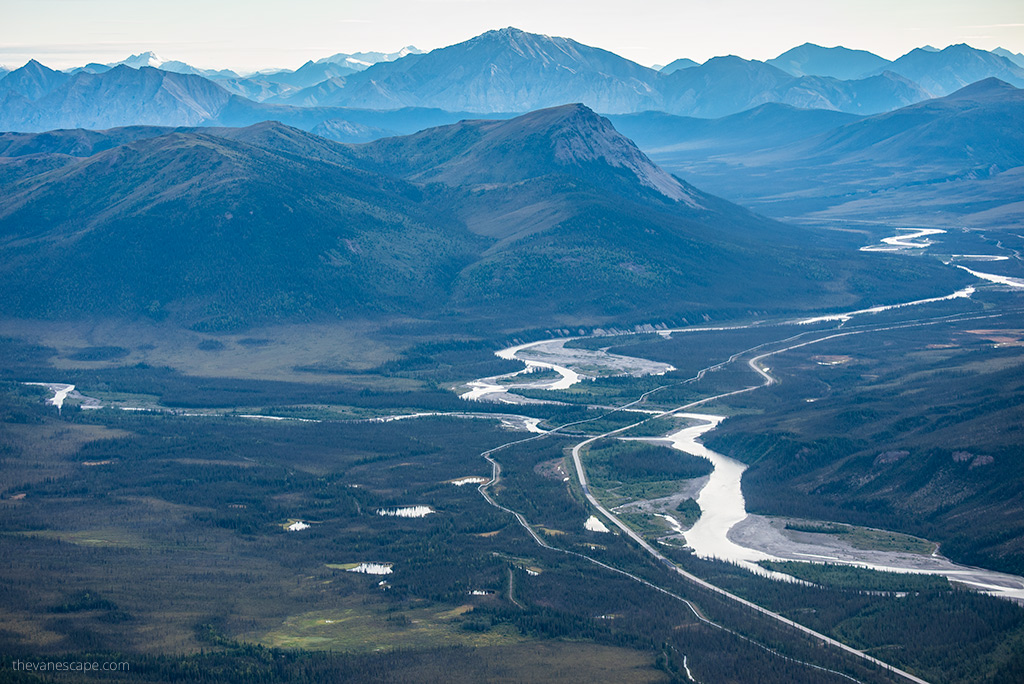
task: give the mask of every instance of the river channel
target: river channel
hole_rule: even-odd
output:
[[[674,414],[697,423],[660,438],[653,438],[681,451],[709,460],[714,469],[696,495],[701,517],[689,530],[683,530],[674,518],[669,524],[677,533],[668,536],[682,541],[699,556],[733,562],[759,574],[771,575],[755,564],[761,560],[787,560],[844,564],[895,572],[938,574],[981,591],[1024,603],[1024,577],[958,565],[935,552],[930,555],[856,548],[836,535],[802,532],[786,529],[784,520],[749,514],[746,509],[741,484],[746,464],[708,449],[699,439],[725,419],[721,416],[691,412]],[[606,375],[642,375],[669,372],[673,367],[652,361],[612,354],[599,350],[583,350],[564,347],[569,338],[517,345],[497,352],[498,357],[523,361],[527,369],[495,378],[485,378],[465,385],[471,390],[462,394],[464,399],[517,403],[516,389],[550,390],[565,389],[585,378]],[[555,371],[559,377],[530,382],[528,370],[538,367]],[[973,287],[948,296],[886,308],[971,296]],[[884,309],[874,308],[837,315],[839,321]],[[659,331],[665,336],[680,332],[699,333],[699,328]],[[767,382],[772,381],[766,370],[753,366]],[[663,509],[657,514],[662,517],[671,516],[671,510]],[[649,502],[633,502],[632,507]],[[797,325],[807,320],[790,322]]]

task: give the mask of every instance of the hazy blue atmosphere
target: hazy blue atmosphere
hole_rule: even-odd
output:
[[[727,53],[764,61],[808,40],[824,46],[845,45],[894,59],[916,47],[929,44],[939,48],[962,41],[984,50],[1002,47],[1015,52],[1024,51],[1024,11],[1016,0],[988,0],[966,3],[955,0],[928,0],[840,2],[726,0],[722,2],[651,0],[626,4],[609,0],[589,2],[525,0],[515,3],[486,0],[386,0],[378,2],[303,0],[287,3],[270,0],[207,2],[188,0],[172,4],[118,0],[39,0],[6,3],[0,34],[0,63],[12,68],[34,57],[54,68],[69,68],[91,62],[111,62],[145,50],[201,67],[246,70],[274,67],[296,68],[306,61],[341,51],[395,50],[411,44],[425,51],[462,41],[489,29],[513,25],[529,32],[570,37],[580,42],[605,48],[644,65],[664,64],[683,56],[700,61]]]
[[[537,682],[803,684],[1019,684],[1024,681],[1024,13],[1019,1],[528,0],[247,1],[5,0],[0,38],[0,684]]]

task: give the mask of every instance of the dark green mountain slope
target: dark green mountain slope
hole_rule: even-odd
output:
[[[942,542],[942,553],[964,563],[1019,573],[1024,572],[1024,487],[1024,462],[1021,458],[1020,429],[1024,415],[1024,359],[1014,341],[993,345],[993,340],[1017,340],[1021,335],[1022,316],[1012,314],[986,321],[980,330],[977,321],[957,322],[922,329],[885,332],[882,337],[845,338],[776,356],[772,368],[782,381],[753,399],[750,414],[730,418],[707,440],[710,447],[752,463],[742,482],[748,508],[755,512],[851,522],[907,532]]]
[[[499,241],[457,279],[455,297],[458,302],[530,301],[530,306],[555,314],[628,315],[669,316],[700,311],[839,306],[871,291],[873,296],[886,287],[878,269],[890,267],[831,249],[812,232],[767,220],[673,178],[655,165],[606,120],[581,105],[565,105],[502,122],[471,121],[353,148],[385,172],[421,182],[440,183],[447,187],[442,200],[471,230]],[[902,263],[895,269],[900,269],[921,267]]]
[[[10,132],[0,133],[0,158],[18,157],[36,154],[64,154],[75,157],[86,157],[139,139],[153,137],[171,132],[173,128],[150,126],[132,126],[105,130],[67,129],[51,131],[43,133],[22,133]]]
[[[0,200],[0,286],[11,294],[0,303],[2,314],[29,317],[151,316],[209,329],[270,321],[402,314],[437,320],[455,314],[512,328],[551,324],[552,320],[587,322],[743,314],[751,310],[802,310],[901,299],[948,290],[929,266],[830,249],[810,232],[764,219],[677,180],[657,167],[605,120],[581,105],[569,105],[502,121],[472,121],[361,146],[345,146],[276,123],[240,129],[181,129],[131,141],[86,157],[42,153],[5,159],[12,169]],[[51,148],[64,153],[69,134],[49,140]],[[41,138],[17,143],[24,149],[46,148]]]
[[[419,190],[411,185],[358,171],[345,163],[344,147],[269,123],[241,131],[175,132],[123,145],[21,182],[6,192],[0,210],[5,314],[62,318],[69,315],[170,316],[185,323],[216,327],[250,321],[414,309],[446,297],[448,282],[480,247],[480,241],[453,222],[439,223],[440,213],[418,207]]]

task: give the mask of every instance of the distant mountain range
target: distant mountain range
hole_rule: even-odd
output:
[[[391,62],[411,54],[422,54],[422,51],[411,45],[393,53],[371,52],[361,52],[349,54],[339,53],[317,60],[317,63],[329,62],[344,65],[356,71],[360,71],[379,62]]]
[[[854,113],[869,114],[887,111],[926,99],[928,94],[911,81],[890,73],[855,81],[843,81],[829,77],[813,76],[794,77],[768,64],[731,56],[714,58],[697,67],[678,70],[666,76],[663,90],[665,101],[660,110],[669,113],[706,118],[716,118],[743,111],[770,102],[781,103],[803,108],[825,109]]]
[[[7,74],[0,82],[0,101],[13,98],[28,101],[37,101],[59,87],[73,77],[71,75],[50,69],[35,60],[30,60],[26,65]]]
[[[393,53],[370,52],[349,54],[339,53],[315,61],[311,60],[295,71],[279,70],[256,73],[243,78],[217,79],[228,91],[259,101],[280,99],[299,90],[311,87],[328,80],[340,78],[362,71],[379,62],[389,62],[413,54],[422,54],[419,50],[411,45],[397,52]],[[267,88],[265,84],[273,84],[278,88]]]
[[[114,65],[89,65],[72,73],[55,72],[34,61],[0,78],[0,129],[34,131],[55,127],[105,127],[143,123],[175,126],[225,123],[220,111],[231,99],[218,91],[259,103],[297,107],[392,110],[416,108],[483,114],[518,113],[577,101],[608,115],[656,111],[682,116],[716,118],[771,103],[860,114],[882,113],[950,92],[983,78],[996,77],[1014,86],[1024,87],[1024,70],[1012,57],[956,44],[940,51],[920,48],[892,62],[863,51],[804,44],[766,63],[721,56],[699,65],[683,58],[656,72],[609,52],[567,39],[533,34],[510,28],[488,32],[465,42],[423,54],[411,47],[395,53],[342,53],[308,63],[294,71],[267,72],[243,76],[228,70],[200,70],[180,62],[165,62],[151,52],[135,55]],[[323,124],[328,129],[358,131],[358,122],[346,120],[343,112],[333,109],[306,129]],[[187,81],[148,73],[154,69],[204,81]],[[284,110],[267,109],[263,121]],[[253,114],[259,108],[231,105]],[[134,82],[125,69],[139,73]]]
[[[244,74],[228,69],[217,70],[196,68],[184,62],[172,60],[167,62],[151,51],[147,51],[116,62],[103,65],[91,64],[71,72],[83,69],[92,70],[96,73],[122,65],[134,68],[151,67],[181,73],[206,76],[210,78],[221,79],[259,77],[269,77],[293,74],[300,70],[277,69]],[[343,67],[351,72],[361,71],[379,62],[393,61],[410,54],[418,54],[422,52],[413,46],[408,46],[394,53],[366,52],[349,54],[339,53],[317,60],[307,62],[304,67],[310,64],[331,64]]]
[[[231,99],[231,94],[211,81],[200,76],[176,73],[148,67],[137,69],[122,65],[98,74],[82,71],[71,75],[53,71],[34,61],[10,74],[0,82],[0,129],[38,131],[65,128],[83,128],[102,129],[125,124],[174,125],[199,125],[215,117]]]
[[[922,49],[913,50],[885,67],[889,71],[896,73],[917,83],[933,97],[945,96],[970,84],[988,78],[994,77],[1017,87],[1024,87],[1024,68],[1007,58],[962,44],[950,46],[939,52],[932,52]]]
[[[150,67],[182,74],[197,75],[216,81],[230,92],[258,101],[263,101],[302,89],[330,79],[361,71],[378,62],[390,61],[422,52],[412,46],[408,46],[395,53],[370,52],[349,54],[340,53],[314,61],[309,61],[297,70],[279,69],[242,75],[230,69],[201,69],[180,61],[165,61],[150,50],[113,63],[103,64],[91,63],[67,72],[74,73],[81,71],[97,74],[103,73],[118,66],[126,66],[136,69]]]
[[[884,217],[919,206],[931,206],[938,221],[947,209],[962,221],[1011,220],[1020,198],[1018,139],[1021,128],[1019,87],[1024,84],[1024,71],[1011,57],[955,44],[943,50],[920,48],[890,63],[866,52],[804,44],[767,63],[720,56],[699,65],[684,59],[658,73],[605,51],[567,40],[509,29],[488,32],[466,42],[423,54],[410,47],[396,53],[340,54],[309,63],[297,70],[242,76],[226,71],[202,71],[143,52],[115,65],[93,65],[70,73],[51,70],[34,60],[0,78],[0,130],[31,132],[152,126],[168,129],[200,126],[245,127],[273,120],[343,143],[366,142],[472,119],[505,119],[527,108],[543,108],[573,100],[614,113],[614,121],[664,167],[720,195],[778,217],[863,212]],[[944,91],[993,71],[1006,76],[997,83],[982,79],[961,98],[929,99],[933,91]],[[237,93],[259,89],[258,102]],[[842,79],[866,68],[875,75]],[[38,160],[39,168],[55,163],[55,157]],[[310,88],[300,86],[329,76]]]
[[[931,55],[924,73],[908,62],[892,63],[893,69],[872,72],[889,62],[867,52],[807,45],[784,54],[777,61],[789,65],[789,71],[764,63],[732,57],[717,57],[701,65],[680,59],[657,73],[613,54],[566,39],[541,36],[510,28],[488,32],[463,43],[390,63],[381,63],[354,76],[328,81],[281,100],[295,103],[381,109],[410,106],[482,112],[519,111],[576,100],[604,113],[631,113],[650,109],[688,116],[718,117],[738,112],[769,102],[868,114],[891,110],[945,92],[933,93],[902,72],[912,73],[934,85],[948,81],[947,71],[962,79],[995,76],[1024,87],[1024,71],[1005,58],[961,45]]]
[[[465,112],[445,112],[437,110],[356,111],[338,108],[319,108],[259,103],[232,94],[223,87],[225,82],[214,82],[196,75],[175,73],[149,67],[134,69],[123,65],[97,73],[82,71],[71,74],[55,71],[33,61],[0,82],[0,130],[35,131],[78,128],[103,129],[141,124],[176,127],[201,125],[242,126],[269,120],[277,120],[345,142],[366,141],[390,135],[413,132],[426,127],[457,121],[471,115]]]
[[[1011,225],[1022,218],[1021,176],[1024,171],[1024,91],[992,77],[942,97],[862,119],[835,112],[793,109],[774,104],[714,121],[673,119],[667,115],[651,113],[614,117],[615,123],[663,166],[716,193],[776,217],[805,216],[912,221],[992,227]]]
[[[150,50],[142,53],[130,56],[120,61],[106,64],[91,63],[79,68],[69,70],[68,73],[75,73],[82,71],[96,74],[103,73],[118,66],[126,66],[136,69],[147,67],[157,68],[171,72],[204,76],[211,79],[216,78],[226,79],[231,78],[238,78],[239,74],[229,69],[214,70],[208,69],[200,69],[183,62],[174,60],[168,61],[162,59]]]
[[[527,111],[578,100],[601,112],[634,111],[658,107],[662,98],[652,84],[658,73],[614,54],[567,39],[536,35],[513,29],[486,32],[466,42],[388,63],[380,63],[346,80],[340,89],[330,82],[316,87],[315,93],[298,93],[305,103],[375,109],[391,109],[407,106],[433,107],[450,110],[489,112]]]
[[[403,315],[438,320],[455,315],[512,329],[570,319],[577,322],[736,315],[751,310],[852,305],[866,292],[895,298],[949,287],[940,267],[828,248],[816,233],[766,220],[684,183],[661,170],[604,119],[582,105],[568,105],[501,121],[469,121],[359,146],[341,145],[274,122],[243,128],[175,129],[140,127],[99,132],[77,131],[0,135],[0,277],[2,315],[46,318],[149,317],[205,329],[235,328],[266,321]],[[900,271],[898,294],[889,269]]]

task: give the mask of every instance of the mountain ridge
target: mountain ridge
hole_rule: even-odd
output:
[[[1017,87],[1024,87],[1024,69],[1007,58],[962,44],[954,44],[940,51],[931,51],[921,48],[915,49],[886,66],[884,70],[894,72],[919,84],[933,97],[943,97],[972,83],[991,77],[995,77]]]
[[[766,63],[727,55],[672,71],[657,72],[603,50],[562,38],[532,34],[509,27],[427,53],[411,53],[355,71],[328,58],[306,64],[294,72],[286,70],[233,78],[234,72],[199,70],[183,65],[177,71],[194,72],[164,78],[167,88],[153,88],[151,66],[141,66],[133,83],[124,65],[111,68],[98,64],[70,75],[51,70],[33,61],[0,79],[0,129],[32,131],[79,127],[102,128],[143,123],[170,126],[235,123],[225,112],[246,110],[247,121],[281,118],[347,141],[363,140],[391,129],[364,120],[348,120],[337,108],[394,111],[410,107],[474,113],[485,117],[558,106],[574,100],[606,114],[658,110],[675,115],[714,118],[730,115],[770,102],[868,115],[891,110],[929,98],[930,93],[917,82],[923,80],[933,89],[1000,74],[1015,85],[1024,84],[1024,71],[1002,56],[955,45],[940,51],[915,50],[870,76],[844,80],[827,75],[793,75]],[[870,53],[806,44],[781,55],[808,67],[802,71],[829,71],[808,66],[840,51],[838,62],[850,62],[850,55],[871,57]],[[152,54],[142,53],[132,63],[172,66]],[[256,102],[249,106],[223,97],[219,89]],[[283,110],[283,106],[311,108],[306,114]],[[366,59],[398,56],[380,53]]]
[[[0,130],[49,130],[67,128],[87,128],[102,129],[122,125],[196,125],[213,117],[232,96],[221,87],[203,77],[164,71],[150,67],[135,69],[122,65],[101,74],[78,72],[37,100],[23,102],[0,111]],[[110,102],[118,102],[119,107],[111,107]]]
[[[569,39],[530,34],[510,27],[486,32],[467,41],[419,55],[410,55],[394,62],[378,63],[346,81],[345,88],[318,100],[319,104],[367,108],[392,109],[401,106],[438,106],[447,109],[487,112],[528,111],[551,104],[544,93],[558,94],[560,104],[568,100],[584,100],[602,110],[615,110],[630,106],[623,103],[647,103],[656,101],[658,97],[648,82],[656,75],[654,71],[606,51],[581,44]],[[540,93],[516,92],[509,96],[507,87],[524,68],[534,77],[542,75],[547,79]],[[434,101],[441,96],[446,98],[442,104]]]
[[[583,166],[598,162],[631,172],[636,181],[670,199],[696,207],[696,201],[681,183],[656,166],[630,141],[619,134],[608,119],[599,116],[580,103],[534,111],[524,116],[505,121],[465,122],[440,129],[448,139],[461,138],[461,145],[452,145],[447,149],[452,154],[446,159],[431,159],[428,165],[414,164],[410,179],[428,182],[441,182],[451,185],[481,185],[516,182],[528,179],[522,164],[522,147],[511,141],[516,139],[523,140],[528,147],[535,139],[554,143],[548,147],[542,144],[530,151],[531,156],[539,155],[546,167]],[[466,135],[465,128],[473,124],[480,129],[478,136]],[[502,155],[489,155],[486,151],[500,148]],[[440,130],[435,128],[430,134],[437,135]],[[377,147],[385,147],[388,143],[382,142]],[[502,158],[507,152],[511,159]]]
[[[809,42],[791,49],[766,62],[794,76],[826,76],[844,80],[855,80],[879,70],[884,70],[891,61],[867,51],[850,49],[842,46],[824,47]]]
[[[944,228],[952,224],[983,228],[1014,225],[1020,215],[1020,178],[1024,165],[1024,90],[995,79],[985,79],[943,98],[927,100],[897,110],[854,120],[808,135],[723,140],[715,130],[725,126],[724,118],[697,128],[692,138],[683,138],[662,128],[653,128],[643,147],[659,164],[713,192],[773,216],[804,216],[806,220],[898,220]],[[778,124],[788,130],[800,131],[792,116],[786,116]],[[736,129],[725,128],[725,136]]]
[[[360,146],[342,145],[272,122],[241,129],[196,128],[110,134],[133,139],[86,157],[38,153],[0,159],[0,180],[5,166],[36,162],[6,183],[0,198],[0,283],[8,293],[0,314],[49,317],[106,316],[157,318],[208,330],[244,327],[262,322],[412,315],[435,320],[456,314],[518,328],[571,317],[592,322],[693,314],[697,311],[737,312],[785,303],[788,308],[846,305],[857,300],[861,286],[885,287],[876,257],[837,257],[814,233],[771,221],[672,179],[694,202],[676,201],[646,184],[652,165],[603,118],[577,105],[525,115],[509,122],[477,121]],[[512,155],[519,164],[495,171],[492,159]],[[452,161],[433,174],[424,172],[432,159]],[[500,173],[479,185],[466,179],[486,177],[485,171]],[[30,150],[33,139],[21,136],[19,146]],[[831,283],[862,283],[852,290]],[[408,151],[421,150],[421,166]],[[839,278],[822,280],[822,268]]]

